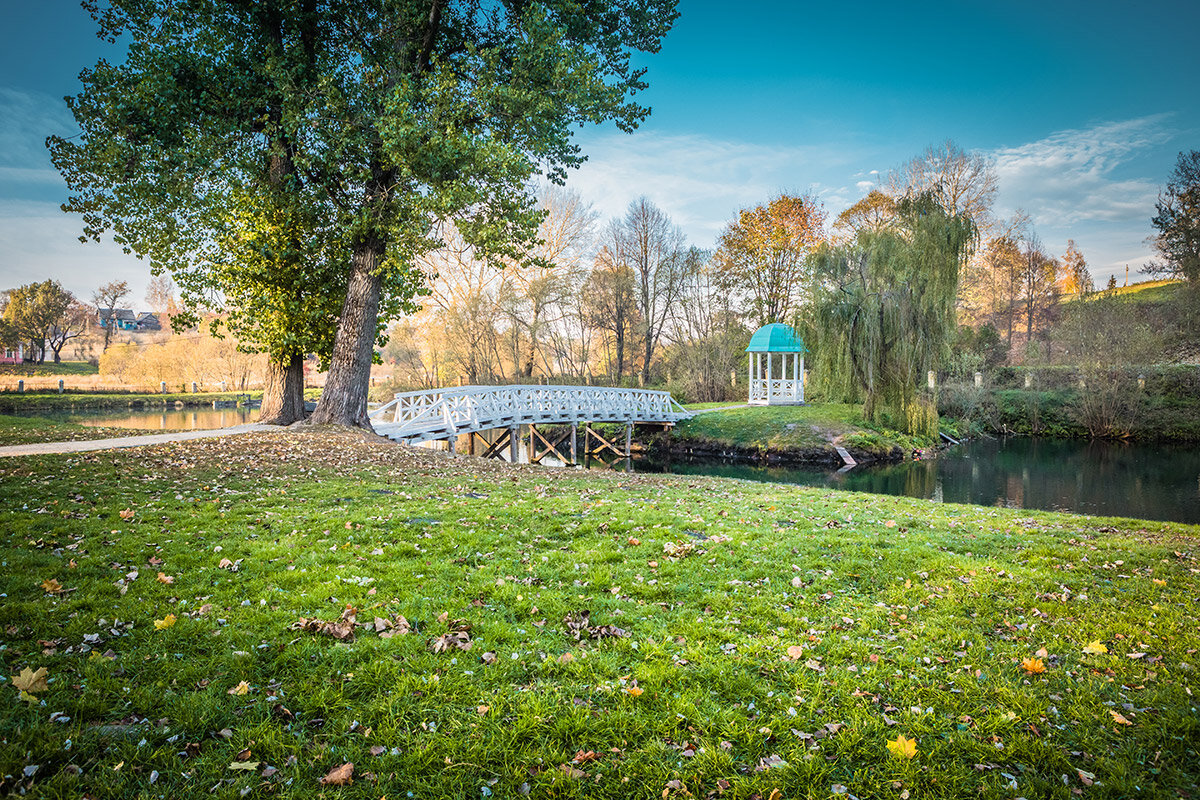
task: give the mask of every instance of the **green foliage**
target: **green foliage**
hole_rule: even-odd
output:
[[[1179,153],[1177,163],[1165,188],[1160,194],[1156,207],[1156,214],[1151,221],[1158,234],[1153,242],[1165,262],[1151,266],[1151,272],[1183,278],[1195,284],[1200,283],[1200,149]]]
[[[898,201],[894,225],[882,231],[861,230],[849,245],[821,250],[816,261],[820,286],[815,324],[815,374],[818,387],[832,398],[848,400],[863,397],[865,418],[875,421],[886,406],[908,433],[928,432],[928,415],[918,403],[918,386],[923,383],[927,370],[938,370],[955,330],[955,312],[960,266],[973,245],[976,234],[974,224],[964,216],[947,214],[930,193]]]
[[[67,328],[69,315],[75,302],[74,296],[56,281],[49,279],[41,282],[26,284],[8,291],[8,302],[2,313],[8,331],[0,331],[0,335],[10,340],[14,339],[23,340],[30,343],[30,355],[36,357],[40,364],[45,358],[45,342],[53,337],[56,331]]]

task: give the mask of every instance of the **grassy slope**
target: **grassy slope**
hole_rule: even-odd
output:
[[[318,430],[203,441],[136,451],[0,462],[1,658],[4,674],[46,667],[51,683],[28,704],[4,683],[0,775],[8,792],[24,781],[41,797],[238,796],[246,790],[294,797],[514,797],[603,797],[708,796],[828,797],[838,784],[859,797],[1087,797],[1167,797],[1196,792],[1200,722],[1191,688],[1200,640],[1195,527],[992,509],[719,480],[586,473],[440,457]],[[290,629],[300,617],[336,619],[348,603],[363,621],[403,614],[420,632],[387,639],[362,629],[351,644]],[[578,644],[564,629],[563,615],[582,609],[630,636]],[[472,650],[434,654],[427,644],[448,630],[441,614],[471,622]],[[319,788],[318,778],[347,760],[356,766],[353,786]],[[917,758],[903,761],[885,747],[900,734],[917,739]],[[1025,674],[1019,663],[1044,648],[1045,674]],[[663,552],[676,542],[696,548],[678,559]],[[1107,656],[1081,652],[1096,639],[1108,645]],[[50,578],[67,591],[49,595],[40,584]],[[169,612],[179,621],[156,631]]]
[[[162,430],[144,431],[129,428],[88,426],[62,421],[10,416],[0,414],[0,446],[35,443],[90,440],[155,433],[162,433]]]
[[[677,424],[672,435],[682,441],[706,441],[723,445],[765,450],[801,449],[827,447],[834,438],[850,446],[877,451],[889,451],[895,446],[910,448],[915,444],[910,438],[896,432],[871,429],[862,418],[860,405],[823,403],[801,406],[747,407],[703,413]]]

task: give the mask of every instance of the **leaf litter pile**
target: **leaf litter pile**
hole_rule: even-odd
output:
[[[711,479],[638,476],[504,465],[401,448],[351,433],[311,430],[188,442],[154,448],[4,461],[0,466],[1,606],[0,789],[40,796],[522,797],[705,798],[1197,797],[1200,753],[1197,527],[1014,511]]]

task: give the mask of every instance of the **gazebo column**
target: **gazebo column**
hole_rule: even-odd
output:
[[[797,379],[798,383],[799,402],[804,402],[804,359],[803,354],[798,354],[798,362],[799,362]]]
[[[768,351],[767,356],[766,383],[766,396],[767,404],[770,405],[773,397],[771,380],[772,364],[772,353]]]

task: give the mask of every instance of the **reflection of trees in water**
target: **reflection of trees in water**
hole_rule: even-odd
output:
[[[1041,440],[1015,437],[1007,440],[982,440],[948,451],[936,459],[874,467],[859,467],[842,474],[758,467],[736,464],[673,464],[669,471],[803,484],[883,494],[940,499],[947,502],[1072,511],[1088,514],[1126,516],[1200,523],[1200,448],[1171,445],[1134,444],[1122,442]]]

